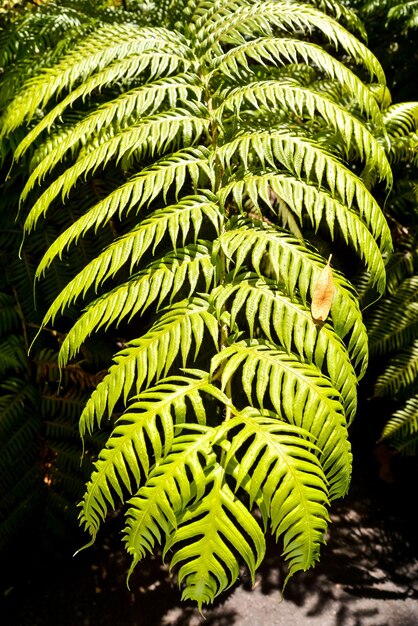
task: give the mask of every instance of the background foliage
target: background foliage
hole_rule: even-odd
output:
[[[369,45],[382,63],[390,86],[394,104],[386,114],[386,123],[391,141],[391,149],[389,155],[394,176],[394,187],[383,207],[391,229],[395,252],[388,265],[388,283],[384,298],[366,310],[366,322],[369,332],[371,363],[368,383],[371,400],[367,403],[372,411],[380,416],[377,427],[383,441],[390,444],[390,455],[395,450],[403,455],[416,455],[417,447],[417,355],[416,348],[417,328],[417,233],[418,219],[417,196],[417,114],[416,101],[418,94],[414,68],[417,62],[416,35],[418,24],[418,4],[413,1],[397,2],[393,0],[381,2],[354,3],[365,24],[368,35]],[[363,305],[367,307],[376,296],[371,291],[363,295]]]

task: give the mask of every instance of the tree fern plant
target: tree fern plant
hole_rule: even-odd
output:
[[[369,47],[378,57],[384,69],[395,103],[417,99],[417,93],[414,68],[417,61],[416,34],[418,25],[418,2],[414,0],[369,0],[365,2],[356,0],[351,0],[349,4],[356,9],[359,16],[363,21],[367,30]]]
[[[1,234],[0,239],[0,465],[2,485],[0,492],[0,550],[2,555],[17,535],[30,526],[58,538],[64,529],[68,532],[67,521],[76,517],[75,499],[81,496],[83,484],[91,467],[87,456],[81,469],[77,423],[80,411],[100,378],[96,373],[92,359],[83,359],[84,363],[73,363],[60,371],[57,361],[60,332],[48,330],[42,333],[35,349],[28,355],[29,346],[40,326],[46,305],[68,279],[68,272],[57,268],[37,293],[37,308],[33,300],[33,285],[35,268],[40,259],[39,253],[56,237],[58,223],[37,234],[22,252],[21,259],[16,258],[23,232],[22,225],[14,220],[17,200],[12,191],[20,179],[13,177],[1,186],[0,213]]]
[[[418,26],[418,3],[414,0],[386,0],[379,2],[372,0],[363,4],[362,11],[362,15],[376,19],[378,15],[386,18],[386,26],[395,22],[399,22],[401,28],[405,33]]]
[[[28,354],[29,346],[40,327],[44,312],[56,295],[65,285],[74,269],[80,266],[80,250],[71,256],[72,267],[56,266],[37,291],[34,303],[33,286],[35,270],[44,252],[56,238],[61,230],[69,225],[84,202],[102,192],[97,184],[94,191],[85,189],[82,198],[75,196],[73,207],[61,215],[27,242],[19,258],[18,252],[23,236],[23,220],[16,217],[20,190],[28,172],[26,163],[10,170],[13,143],[20,135],[15,135],[11,142],[1,142],[0,253],[0,467],[2,478],[0,493],[0,552],[3,558],[11,553],[16,560],[15,542],[18,537],[22,552],[28,552],[28,545],[48,543],[55,550],[64,536],[68,545],[77,545],[76,500],[82,496],[84,484],[91,471],[90,453],[80,466],[80,445],[77,425],[80,412],[101,377],[100,369],[105,361],[84,350],[83,359],[60,370],[57,361],[60,331],[48,329],[41,333],[35,349]],[[44,5],[32,12],[27,9],[34,4],[22,3],[14,8],[10,2],[9,24],[0,23],[0,74],[2,107],[13,95],[13,89],[33,64],[33,54],[43,52],[42,58],[44,63],[57,53],[63,31],[70,42],[78,28],[79,34],[92,26],[92,16],[71,7]],[[83,252],[84,259],[98,252],[92,240]],[[26,11],[22,20],[17,20],[18,8]],[[88,441],[88,450],[95,449],[93,442]]]
[[[384,297],[367,311],[366,324],[368,329],[370,354],[378,375],[374,383],[374,397],[391,398],[389,412],[383,412],[382,439],[399,452],[411,455],[417,454],[417,401],[416,397],[418,386],[418,305],[417,296],[418,292],[417,201],[417,158],[416,154],[418,111],[416,103],[403,103],[389,106],[383,114],[391,145],[389,156],[395,176],[395,184],[385,209],[392,231],[396,250],[387,267],[387,285]],[[365,300],[375,297],[372,291],[366,291]]]
[[[385,368],[381,369],[374,384],[374,397],[387,397],[396,403],[391,416],[385,415],[386,423],[382,429],[382,439],[387,441],[395,450],[411,455],[417,455],[417,429],[418,410],[416,397],[418,377],[418,347],[417,343],[418,325],[417,290],[418,286],[417,261],[417,250],[412,253],[398,253],[395,258],[399,265],[395,268],[395,259],[391,266],[390,276],[395,286],[373,310],[366,321],[371,335],[371,354],[373,358],[386,358]],[[404,275],[399,278],[399,266]],[[398,273],[397,279],[393,276]]]
[[[356,411],[356,387],[367,366],[367,335],[350,277],[359,265],[366,267],[379,294],[385,290],[385,257],[391,252],[391,233],[376,198],[391,186],[392,176],[385,148],[387,140],[381,109],[385,78],[379,62],[351,30],[363,35],[357,17],[338,3],[249,0],[194,1],[157,4],[152,12],[125,13],[113,22],[100,21],[37,69],[11,98],[0,121],[5,153],[13,148],[15,166],[27,172],[20,198],[19,216],[25,220],[21,254],[32,239],[58,219],[71,221],[47,247],[36,271],[37,291],[58,267],[72,274],[43,315],[42,329],[58,325],[64,335],[57,363],[65,369],[93,337],[111,337],[116,351],[105,377],[88,399],[79,419],[83,439],[110,417],[113,430],[97,460],[80,507],[80,522],[93,542],[108,510],[125,504],[126,522],[123,539],[134,566],[160,545],[187,598],[203,606],[236,581],[243,562],[253,576],[265,553],[265,532],[272,532],[280,543],[291,575],[315,564],[327,528],[330,501],[348,492],[352,458],[347,431]],[[91,241],[101,251],[89,255]]]

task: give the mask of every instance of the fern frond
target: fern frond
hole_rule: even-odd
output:
[[[165,198],[169,192],[174,191],[177,198],[188,176],[196,189],[201,177],[206,177],[212,187],[214,183],[213,173],[208,164],[209,150],[202,146],[198,147],[180,150],[164,158],[145,168],[127,182],[121,185],[92,207],[81,217],[65,230],[47,250],[37,269],[36,278],[41,277],[57,255],[61,258],[66,248],[86,234],[88,230],[94,228],[97,233],[99,228],[105,226],[116,214],[120,218],[128,215],[132,210],[139,211],[143,206],[147,206],[160,194]]]
[[[340,23],[342,22],[348,30],[358,33],[363,40],[367,42],[367,31],[363,23],[358,15],[352,7],[346,6],[339,1],[331,0],[307,0],[317,8],[327,14],[330,15]]]
[[[175,358],[181,356],[183,367],[187,367],[187,358],[194,344],[194,355],[198,355],[206,329],[217,346],[219,329],[218,320],[210,313],[208,304],[204,299],[196,298],[189,301],[184,301],[172,305],[143,336],[130,342],[128,346],[114,356],[115,363],[110,367],[109,372],[91,396],[80,418],[80,431],[82,435],[87,431],[92,432],[95,422],[100,426],[101,418],[106,410],[111,414],[117,401],[121,398],[126,402],[133,386],[138,394],[144,382],[148,385],[166,375]],[[66,346],[63,358],[68,355]]]
[[[407,399],[405,405],[396,411],[388,421],[382,433],[382,439],[387,439],[395,449],[406,455],[415,455],[418,449],[418,394]]]
[[[238,156],[244,168],[248,170],[250,159],[257,158],[262,168],[270,166],[275,169],[284,167],[295,176],[319,186],[327,185],[333,197],[336,195],[350,209],[355,201],[360,216],[380,245],[381,253],[390,252],[392,248],[390,231],[381,209],[362,181],[340,162],[335,156],[295,129],[283,125],[277,129],[247,132],[221,146],[217,151],[217,155],[225,168],[230,168]]]
[[[394,294],[404,279],[413,276],[418,266],[418,251],[411,251],[407,250],[401,252],[399,251],[395,252],[390,258],[386,267],[387,279],[387,285],[386,289],[388,294]]]
[[[268,528],[283,545],[290,576],[315,564],[328,523],[328,502],[348,492],[352,461],[348,430],[356,409],[357,380],[364,374],[368,357],[367,335],[355,289],[338,268],[355,277],[362,262],[378,292],[385,292],[385,263],[392,250],[391,231],[380,206],[392,182],[391,168],[408,160],[407,182],[411,182],[417,113],[413,105],[391,108],[383,70],[375,56],[348,29],[365,34],[358,20],[341,0],[187,0],[166,0],[131,11],[115,8],[115,20],[101,5],[93,11],[87,0],[61,0],[83,8],[78,31],[64,10],[62,25],[40,42],[41,58],[33,60],[33,39],[25,52],[15,36],[3,56],[9,68],[3,77],[0,161],[9,172],[0,201],[1,264],[0,275],[0,348],[4,346],[0,385],[0,462],[14,509],[18,497],[27,498],[27,471],[39,462],[39,432],[44,432],[53,462],[39,469],[51,491],[50,512],[64,499],[58,484],[75,497],[84,474],[77,474],[73,419],[81,412],[79,429],[89,455],[101,446],[80,509],[79,521],[93,542],[109,510],[128,503],[124,542],[134,565],[159,544],[184,588],[183,597],[195,600],[200,608],[236,581],[243,563],[253,576],[265,553],[264,533]],[[402,275],[399,266],[381,303],[391,313],[400,288],[408,292],[402,340],[410,343],[416,324],[415,276]],[[34,37],[42,37],[42,15],[58,14],[49,2],[34,10]],[[91,435],[109,416],[111,433],[105,447]],[[412,361],[397,368],[398,379],[412,380],[416,368]],[[382,317],[371,320],[372,337],[380,341]],[[25,344],[32,341],[30,355],[15,340],[23,325]],[[324,294],[327,310],[319,316],[312,305]],[[40,279],[35,312],[31,287],[33,277]],[[23,483],[14,491],[14,464],[20,468]],[[14,260],[23,221],[22,259]],[[388,198],[390,220],[401,200]],[[406,210],[415,205],[412,184]],[[401,226],[393,216],[395,244]],[[412,250],[412,232],[404,249]],[[81,351],[82,361],[70,362]]]
[[[147,50],[173,52],[188,57],[188,49],[174,32],[163,28],[138,28],[135,24],[130,25],[126,23],[122,25],[113,24],[104,26],[92,34],[82,43],[62,57],[58,63],[28,81],[20,93],[16,97],[13,104],[6,109],[1,122],[1,131],[3,135],[11,132],[26,120],[30,120],[40,108],[44,108],[51,99],[58,96],[66,90],[70,90],[80,81],[84,82],[96,72],[99,72],[116,60],[125,59],[131,56]]]
[[[129,281],[115,288],[91,303],[72,328],[68,337],[69,344],[73,340],[80,346],[86,338],[103,327],[107,330],[111,324],[118,324],[127,317],[129,322],[135,314],[142,313],[156,301],[157,311],[166,299],[171,303],[179,291],[188,298],[195,294],[197,286],[204,279],[202,286],[206,293],[210,292],[212,284],[220,274],[220,267],[213,263],[211,252],[203,244],[187,246],[163,257],[138,274],[131,277]],[[184,288],[188,282],[188,293],[184,294]]]
[[[158,70],[152,67],[156,65],[160,73],[169,73],[162,60],[171,61],[170,70],[174,72],[174,60],[180,61],[177,56],[151,53],[138,57],[129,57],[125,64],[129,63],[129,68],[134,76],[150,65],[151,76],[146,84],[119,95],[116,99],[105,102],[75,125],[54,152],[49,152],[31,175],[22,193],[23,200],[36,183],[41,181],[63,158],[67,151],[75,152],[77,146],[98,134],[103,127],[115,125],[119,128],[127,127],[129,119],[139,120],[144,114],[153,115],[165,100],[169,108],[175,108],[178,101],[191,99],[192,93],[197,100],[201,92],[196,83],[196,78],[189,74],[180,74],[176,76],[166,76],[158,80],[152,80]],[[79,97],[86,98],[87,87],[93,91],[97,88],[96,81],[92,84],[84,83],[57,105],[30,131],[16,148],[15,159],[19,159],[44,130],[49,130],[66,109]],[[110,84],[115,78],[106,70],[106,78]],[[126,77],[127,70],[123,65],[120,69],[121,75]]]
[[[418,332],[418,304],[417,300],[418,288],[418,274],[403,281],[395,293],[381,300],[378,307],[373,310],[367,321],[370,351],[373,354],[383,354],[406,347],[410,342],[416,339]]]
[[[144,391],[134,399],[118,421],[105,447],[100,454],[83,499],[81,503],[80,522],[94,539],[101,522],[105,518],[109,506],[115,508],[115,492],[122,501],[124,498],[124,490],[132,494],[147,477],[151,468],[170,452],[174,438],[174,425],[186,422],[187,401],[190,403],[197,423],[205,424],[206,414],[200,393],[204,391],[219,398],[221,394],[214,386],[210,384],[206,373],[194,370],[194,377],[174,376],[161,381],[154,387]]]
[[[0,366],[0,376],[3,376],[8,370],[21,371],[25,371],[28,365],[27,360],[25,345],[22,337],[13,334],[5,338],[1,337],[4,333],[0,332],[0,353],[1,357]]]
[[[211,370],[213,372],[222,365],[221,375],[222,389],[233,379],[238,378],[250,405],[268,409],[266,403],[270,402],[276,412],[290,423],[306,430],[315,437],[315,443],[320,450],[320,462],[330,484],[330,497],[342,497],[347,491],[351,475],[351,454],[348,439],[347,426],[341,401],[351,410],[355,410],[356,399],[352,395],[351,381],[349,388],[350,398],[340,398],[334,388],[315,366],[299,362],[296,357],[266,342],[255,340],[240,341],[226,348],[212,359]]]
[[[156,114],[144,119],[136,125],[122,130],[103,142],[86,154],[79,157],[76,162],[55,180],[38,199],[33,206],[25,222],[25,229],[28,233],[34,228],[39,218],[45,214],[53,201],[61,194],[64,199],[80,179],[85,179],[88,174],[95,171],[100,165],[104,166],[113,159],[119,160],[134,153],[137,158],[146,154],[162,154],[169,147],[176,149],[181,144],[187,148],[198,142],[202,135],[207,133],[209,121],[201,117],[205,112],[204,108],[195,103],[189,102],[186,108],[177,108],[167,112]]]
[[[5,336],[9,333],[17,328],[19,322],[16,307],[16,303],[14,298],[8,294],[0,291],[0,336]]]
[[[385,265],[380,251],[374,238],[357,213],[350,209],[324,190],[283,173],[271,172],[254,173],[231,182],[221,189],[219,193],[221,204],[225,203],[230,193],[239,208],[243,211],[243,201],[247,196],[256,208],[261,210],[260,199],[274,210],[271,200],[271,191],[284,201],[287,205],[298,217],[301,223],[306,214],[316,231],[324,221],[327,225],[332,239],[334,239],[336,229],[341,233],[346,243],[354,247],[359,256],[363,259],[377,285],[379,292],[383,293],[385,286]]]
[[[333,385],[339,390],[342,384],[341,369],[345,375],[352,376],[352,360],[344,345],[330,325],[325,324],[319,328],[313,319],[310,310],[295,298],[291,299],[278,289],[273,279],[263,279],[252,273],[240,273],[230,282],[216,288],[212,292],[210,301],[220,318],[227,302],[230,315],[230,325],[233,329],[237,318],[241,311],[245,317],[250,338],[254,339],[260,327],[269,342],[281,345],[289,353],[297,353],[303,362],[314,363],[319,370],[325,369]],[[245,324],[241,322],[239,327],[243,330]]]
[[[383,120],[389,136],[394,137],[402,137],[417,130],[418,126],[418,103],[414,102],[405,102],[391,105],[383,113]]]
[[[271,80],[267,81],[257,81],[232,90],[228,96],[214,113],[221,119],[228,109],[239,116],[244,107],[244,103],[258,109],[281,109],[292,113],[303,119],[307,113],[312,120],[322,117],[325,123],[336,131],[342,139],[347,150],[355,147],[359,155],[370,169],[376,169],[381,179],[386,180],[388,187],[392,181],[392,174],[385,151],[378,141],[361,122],[343,107],[318,93],[310,89],[277,81]],[[370,95],[368,93],[368,101],[372,101]]]
[[[309,250],[305,243],[292,237],[286,233],[263,223],[255,224],[247,220],[238,220],[239,228],[228,230],[219,237],[219,244],[229,262],[227,267],[236,274],[242,269],[251,269],[261,276],[273,277],[292,299],[297,293],[305,306],[310,301],[313,286],[324,264],[323,259]],[[348,349],[355,363],[367,364],[367,337],[357,301],[348,282],[335,271],[334,275],[335,293],[331,310],[332,319],[335,331],[342,339],[351,331]],[[250,261],[251,267],[247,268]]]
[[[86,32],[97,22],[97,16],[89,15],[79,6],[77,10],[70,6],[58,6],[50,1],[47,6],[39,6],[36,11],[29,11],[17,19],[12,19],[8,22],[7,27],[1,30],[0,45],[0,65],[5,68],[30,56],[33,64],[34,57],[37,53],[42,60],[46,52],[56,48],[65,47],[65,43],[73,43],[74,39]]]
[[[418,379],[418,338],[412,344],[394,356],[389,362],[386,368],[378,377],[374,389],[375,396],[393,396],[404,389],[417,383]]]
[[[388,23],[397,20],[402,22],[404,32],[407,32],[412,29],[418,28],[418,4],[417,0],[410,0],[397,3],[388,11]]]
[[[153,253],[166,234],[169,237],[174,248],[185,246],[190,230],[194,230],[194,240],[196,242],[205,217],[218,231],[221,219],[218,205],[204,195],[185,197],[177,203],[156,211],[143,220],[140,225],[113,243],[92,261],[69,283],[64,291],[58,296],[45,315],[43,324],[46,324],[78,298],[86,293],[90,287],[94,287],[96,291],[101,284],[113,277],[124,265],[129,263],[130,271],[137,265],[148,249],[152,248]]]
[[[408,136],[391,138],[391,150],[388,156],[393,167],[400,164],[405,163],[414,167],[418,164],[418,157],[417,153],[418,137],[418,133],[412,133]]]
[[[164,553],[176,548],[170,567],[178,566],[178,583],[186,585],[181,598],[196,601],[200,609],[204,603],[212,602],[214,598],[234,583],[239,575],[239,558],[244,560],[254,581],[255,572],[265,553],[265,542],[263,533],[254,518],[244,505],[234,495],[225,480],[225,470],[216,464],[207,478],[207,493],[196,505],[189,508],[183,515],[179,526],[172,535],[166,545]]]
[[[343,86],[355,99],[360,109],[365,111],[377,125],[382,125],[381,112],[375,100],[371,98],[369,90],[359,78],[347,67],[318,45],[301,40],[284,37],[279,38],[271,37],[262,37],[236,46],[221,56],[215,59],[215,66],[220,71],[231,77],[240,75],[240,66],[251,72],[248,60],[254,61],[262,65],[271,64],[305,63],[309,66],[313,65],[327,76]],[[291,107],[284,98],[280,104]],[[332,124],[335,125],[336,119],[331,116]],[[303,93],[299,93],[299,97],[303,98]]]
[[[310,32],[314,29],[318,29],[335,48],[341,48],[357,63],[362,64],[379,83],[385,84],[385,77],[382,67],[370,50],[336,21],[322,12],[306,4],[297,3],[262,1],[235,3],[222,7],[223,11],[213,15],[209,12],[212,7],[210,2],[200,3],[199,10],[203,15],[196,23],[197,28],[202,29],[200,37],[202,51],[212,48],[217,49],[221,43],[229,43],[240,44],[245,42],[244,36],[249,36],[253,38],[260,34],[273,37],[275,28],[291,34],[299,32]]]
[[[169,454],[152,469],[145,484],[129,502],[130,507],[126,513],[127,525],[124,530],[124,539],[127,552],[134,558],[129,572],[132,572],[136,565],[146,554],[154,549],[156,541],[160,544],[169,537],[177,525],[177,519],[192,500],[199,501],[204,494],[207,481],[204,468],[212,466],[216,458],[211,445],[214,437],[213,429],[206,429],[196,434],[192,433],[175,437]],[[193,478],[190,482],[188,474]]]
[[[234,477],[236,481],[236,489],[244,486],[250,497],[251,502],[262,499],[270,518],[271,527],[277,538],[283,534],[284,550],[283,555],[289,562],[289,577],[299,570],[305,570],[311,567],[319,557],[320,544],[324,542],[324,535],[329,519],[326,507],[328,503],[327,481],[320,464],[313,452],[315,447],[307,431],[261,415],[254,411],[246,411],[232,419],[224,426],[229,430],[234,429],[234,434],[225,459],[226,467],[232,458],[236,458],[238,462]]]

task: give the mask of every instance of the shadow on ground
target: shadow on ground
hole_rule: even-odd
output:
[[[284,624],[298,626],[418,626],[418,537],[415,510],[417,475],[416,469],[404,464],[394,483],[389,484],[379,479],[376,463],[370,461],[355,467],[351,490],[346,499],[333,503],[332,518],[327,544],[323,549],[320,562],[314,570],[297,574],[289,582],[282,603],[280,591],[287,572],[280,562],[277,546],[271,541],[265,560],[259,570],[254,589],[244,571],[238,584],[221,597],[211,609],[204,611],[204,620],[191,603],[180,603],[180,593],[170,579],[167,568],[158,558],[149,559],[138,567],[131,579],[131,592],[126,588],[126,573],[130,562],[122,551],[119,537],[110,524],[107,535],[100,536],[97,545],[73,558],[69,556],[57,558],[34,547],[33,554],[9,566],[15,573],[7,582],[3,592],[1,613],[3,626],[194,626],[201,624],[208,626],[280,626]]]

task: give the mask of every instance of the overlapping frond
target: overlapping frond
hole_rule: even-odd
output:
[[[75,124],[53,152],[47,152],[44,159],[39,163],[30,177],[22,193],[23,200],[35,184],[41,181],[63,158],[69,149],[73,155],[77,148],[87,140],[98,135],[101,128],[112,125],[121,128],[126,127],[133,118],[137,120],[146,114],[151,115],[155,113],[165,100],[169,108],[174,108],[179,100],[186,101],[193,94],[197,100],[201,90],[194,84],[193,75],[180,75],[153,80],[137,88],[121,94],[115,99],[104,103],[95,111],[91,113]],[[75,99],[73,91],[67,97],[41,120],[25,137],[15,151],[15,158],[19,158],[42,132],[50,129],[56,120]],[[161,67],[161,55],[151,53],[143,58],[138,58],[135,66],[130,56],[129,61],[133,75],[145,69],[147,65],[158,64],[159,71],[164,71]],[[121,75],[126,77],[126,68],[121,67]],[[115,77],[111,75],[108,78],[109,83],[114,83]],[[154,73],[151,66],[149,79],[154,78]],[[92,85],[92,91],[96,90],[98,85]],[[167,60],[171,57],[166,55]],[[81,97],[85,97],[84,92]]]
[[[194,419],[197,423],[206,424],[206,411],[200,395],[201,390],[219,397],[219,390],[208,383],[208,379],[204,372],[196,372],[194,377],[169,377],[136,397],[119,419],[105,447],[100,454],[83,500],[81,504],[80,521],[94,538],[102,520],[105,518],[109,505],[115,509],[115,494],[123,501],[125,489],[130,495],[139,485],[141,478],[147,477],[152,466],[169,453],[173,445],[175,426],[186,421],[187,406],[186,399],[191,403]],[[151,446],[153,451],[151,464],[147,446]]]
[[[181,435],[174,438],[170,453],[152,469],[146,482],[129,502],[130,508],[127,513],[127,525],[125,529],[124,539],[127,551],[133,558],[131,571],[147,552],[152,552],[156,543],[161,545],[177,526],[177,519],[192,500],[200,500],[204,494],[207,482],[206,467],[211,467],[217,458],[211,446],[214,436],[213,429],[208,429],[201,432]],[[187,471],[194,477],[192,483],[188,478]]]
[[[280,345],[289,353],[293,351],[298,354],[302,361],[315,364],[318,368],[326,371],[334,387],[341,393],[344,388],[344,382],[347,377],[353,383],[352,357],[329,324],[325,324],[319,329],[310,312],[303,304],[295,299],[291,299],[278,289],[273,279],[262,279],[252,273],[247,274],[239,274],[230,283],[217,288],[213,291],[211,299],[215,309],[220,316],[227,301],[231,317],[230,324],[233,329],[235,325],[235,321],[240,312],[244,314],[251,340],[255,335],[255,325],[260,328],[269,341]],[[239,327],[243,329],[245,324],[241,321]],[[351,406],[351,398],[345,406]]]
[[[62,57],[55,65],[29,80],[22,91],[16,96],[16,100],[5,111],[2,121],[2,134],[8,133],[16,128],[26,120],[30,120],[36,113],[39,108],[43,108],[53,97],[59,95],[66,90],[70,90],[81,80],[86,81],[89,77],[107,67],[114,61],[123,59],[147,50],[187,54],[187,49],[177,35],[172,31],[162,28],[139,28],[135,24],[108,24],[94,32],[75,48]],[[81,90],[79,97],[84,94]]]
[[[114,159],[118,161],[133,154],[138,158],[150,154],[156,153],[161,155],[170,147],[177,149],[181,143],[186,147],[193,146],[208,130],[208,121],[202,117],[202,107],[189,102],[186,108],[180,107],[167,112],[158,113],[142,120],[137,124],[117,132],[86,154],[81,154],[75,163],[52,183],[34,204],[25,222],[25,229],[29,232],[33,229],[40,217],[45,214],[52,202],[61,194],[64,198],[80,179],[84,178],[91,172],[95,172],[100,165],[105,166]]]
[[[219,70],[228,75],[235,76],[240,74],[239,65],[251,72],[248,61],[252,60],[262,65],[269,64],[286,64],[290,61],[296,64],[301,62],[309,65],[313,65],[330,78],[343,85],[346,92],[356,98],[359,107],[378,125],[382,124],[381,113],[375,99],[370,97],[370,92],[361,80],[348,68],[320,47],[314,44],[296,39],[268,37],[263,37],[232,48],[214,62],[219,65]],[[296,92],[298,97],[298,106],[302,106],[307,96],[302,92]],[[329,116],[334,126],[336,122],[335,113]],[[289,103],[283,102],[285,106],[293,107],[291,99]],[[337,115],[341,118],[341,112]],[[315,94],[310,92],[311,97]],[[292,93],[289,94],[292,100]]]
[[[417,0],[411,0],[407,1],[404,1],[400,3],[395,3],[388,12],[388,22],[395,21],[400,21],[405,32],[418,27],[418,4]]]
[[[385,265],[380,251],[375,240],[358,213],[348,207],[325,190],[284,173],[280,173],[276,171],[247,174],[241,179],[231,182],[220,191],[220,197],[224,203],[230,194],[242,211],[244,198],[248,197],[256,208],[260,208],[261,201],[272,207],[272,193],[285,202],[288,207],[299,219],[302,224],[304,218],[308,217],[316,231],[325,221],[333,240],[336,232],[341,233],[346,243],[355,248],[356,252],[364,261],[377,284],[378,290],[382,293],[385,286]]]
[[[262,276],[272,277],[292,299],[297,292],[305,305],[310,301],[314,284],[324,264],[323,259],[310,250],[303,241],[295,239],[287,233],[262,222],[254,222],[245,219],[243,223],[239,221],[239,228],[232,228],[220,236],[219,243],[227,259],[232,259],[232,263],[228,264],[227,268],[236,273],[241,269],[251,269]],[[342,339],[351,331],[349,349],[355,357],[355,363],[367,360],[365,327],[359,315],[359,307],[349,282],[335,271],[334,275],[335,293],[331,310],[331,315],[335,331]]]
[[[346,155],[349,148],[357,152],[360,158],[365,160],[366,167],[372,171],[376,170],[381,179],[385,179],[390,186],[392,175],[388,160],[384,149],[363,124],[343,107],[309,88],[302,87],[292,84],[287,84],[281,81],[259,81],[234,89],[220,106],[216,113],[221,118],[228,109],[239,117],[245,107],[251,106],[255,109],[263,109],[275,108],[279,110],[285,110],[303,119],[306,115],[317,123],[320,118],[339,135],[345,148]]]
[[[166,375],[175,358],[181,356],[183,368],[187,365],[189,353],[193,347],[195,358],[202,345],[205,328],[216,344],[218,340],[218,320],[208,309],[210,305],[204,300],[196,298],[189,301],[183,301],[169,307],[166,313],[141,337],[130,342],[128,346],[114,356],[115,363],[111,366],[107,375],[92,394],[80,418],[80,431],[82,436],[87,429],[91,433],[96,421],[100,425],[101,418],[106,410],[111,414],[117,401],[122,398],[126,401],[133,387],[138,394],[145,381],[147,386],[154,380]],[[65,352],[61,358],[69,357]],[[67,344],[65,350],[69,349]]]
[[[289,576],[300,569],[305,570],[312,566],[319,557],[319,551],[327,521],[327,512],[325,507],[328,502],[327,481],[321,467],[314,454],[316,446],[312,442],[307,431],[264,416],[253,411],[247,411],[230,420],[226,425],[227,430],[234,429],[234,436],[226,456],[227,465],[232,459],[238,460],[234,474],[237,487],[243,486],[253,501],[262,501],[269,515],[272,530],[278,536],[283,535],[284,555],[289,562]]]
[[[321,463],[330,485],[330,492],[333,497],[342,497],[347,491],[351,474],[351,454],[347,436],[347,427],[341,402],[335,390],[314,366],[301,363],[290,355],[262,340],[239,341],[223,351],[211,361],[213,370],[223,364],[221,379],[223,390],[233,378],[238,378],[249,403],[262,409],[270,404],[277,413],[292,424],[304,429],[312,435],[321,453]]]
[[[341,3],[340,1],[330,0],[309,0],[307,1],[325,13],[335,18],[338,22],[343,23],[349,31],[358,33],[363,40],[367,42],[367,32],[364,25],[359,16],[351,7]]]
[[[131,277],[129,281],[115,288],[91,303],[74,325],[68,338],[70,344],[73,340],[78,345],[82,344],[86,338],[103,327],[107,330],[111,324],[119,324],[126,318],[130,319],[138,313],[142,314],[149,306],[156,304],[157,311],[165,300],[171,302],[179,292],[189,298],[196,292],[198,284],[207,292],[220,273],[220,267],[212,263],[211,252],[203,245],[191,245],[186,248],[178,250],[153,263],[145,270]],[[187,290],[183,291],[187,283]]]
[[[418,104],[415,102],[396,103],[386,109],[383,114],[383,120],[388,134],[393,137],[404,136],[409,133],[417,130],[418,120]]]
[[[265,553],[265,541],[264,536],[257,522],[245,506],[236,498],[225,480],[225,472],[221,465],[215,465],[207,480],[209,493],[195,505],[189,508],[182,517],[181,523],[166,545],[165,552],[180,544],[171,560],[171,567],[178,566],[178,582],[185,585],[182,598],[196,601],[200,608],[233,584],[239,575],[239,559],[243,559],[254,581],[255,572]]]
[[[143,169],[142,172],[117,188],[94,206],[64,231],[50,247],[45,254],[37,270],[37,277],[41,276],[54,258],[63,254],[68,247],[91,229],[97,230],[107,224],[114,216],[121,218],[128,215],[134,208],[137,212],[144,206],[149,205],[160,193],[165,198],[169,191],[174,192],[177,197],[186,181],[188,175],[195,189],[201,176],[205,176],[209,182],[213,182],[213,173],[210,169],[207,162],[208,152],[202,147],[182,150],[157,162],[153,165]]]
[[[286,33],[305,32],[311,32],[315,28],[333,45],[337,48],[342,48],[355,62],[363,64],[372,76],[376,76],[378,82],[384,83],[385,79],[383,70],[376,58],[365,45],[343,27],[336,21],[322,12],[306,4],[282,2],[261,1],[248,1],[240,3],[216,3],[213,9],[210,2],[200,3],[199,9],[203,15],[197,23],[196,27],[202,29],[200,39],[202,49],[216,49],[219,43],[230,42],[237,44],[243,43],[245,35],[254,37],[260,34],[273,36],[275,27]]]
[[[391,252],[391,235],[385,218],[379,206],[360,178],[355,175],[332,154],[295,127],[282,126],[277,129],[246,132],[221,146],[216,153],[225,168],[231,167],[238,155],[245,169],[254,158],[258,160],[260,167],[285,168],[295,177],[302,178],[319,186],[327,186],[333,196],[335,195],[348,207],[356,206],[360,215],[376,239],[380,241],[381,252]]]
[[[43,319],[46,324],[79,297],[86,294],[87,290],[92,286],[96,290],[107,280],[113,278],[124,265],[129,264],[131,273],[150,247],[153,253],[165,236],[169,237],[174,248],[184,246],[191,230],[196,241],[205,216],[217,230],[221,220],[217,204],[213,202],[206,196],[188,196],[177,203],[158,210],[142,221],[139,226],[114,242],[92,261],[69,283],[67,287],[53,303]]]
[[[386,353],[403,348],[416,338],[418,331],[418,274],[404,280],[395,293],[383,299],[375,310],[370,314],[367,324],[369,334],[370,350],[373,354]]]

